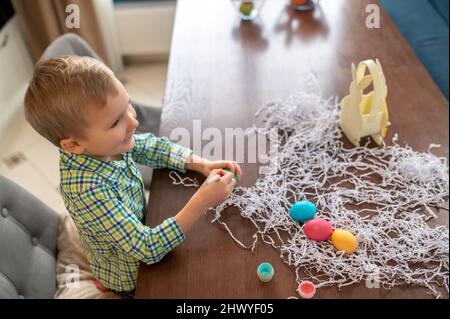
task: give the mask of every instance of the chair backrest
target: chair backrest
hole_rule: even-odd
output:
[[[53,298],[56,290],[56,264],[59,215],[23,188],[0,175],[0,299],[5,298]]]
[[[73,33],[67,33],[60,36],[53,41],[45,50],[40,59],[43,60],[50,59],[62,55],[67,55],[88,56],[96,59],[102,61],[100,57],[96,53],[83,38]]]

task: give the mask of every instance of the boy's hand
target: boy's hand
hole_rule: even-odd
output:
[[[223,169],[212,169],[211,172],[204,183],[203,183],[194,196],[206,205],[206,209],[217,205],[227,199],[231,193],[233,189],[237,182],[233,179],[233,173],[224,171]],[[219,180],[210,184],[207,183],[207,181],[216,175],[221,176]]]
[[[222,169],[211,169],[210,173],[205,181],[186,205],[175,217],[176,220],[184,233],[188,231],[198,218],[202,215],[207,212],[208,209],[217,205],[228,198],[237,182],[233,179],[234,173],[225,171]],[[211,183],[206,182],[208,181],[216,175],[220,175],[220,179]]]
[[[228,168],[233,174],[233,176],[236,174],[239,182],[242,176],[242,171],[240,167],[236,162],[232,161],[210,161],[206,159],[200,157],[196,155],[191,155],[187,162],[186,167],[187,169],[197,171],[205,176],[209,176],[213,170]]]
[[[227,168],[234,174],[231,176],[237,175],[238,180],[239,182],[242,176],[242,172],[240,167],[236,162],[232,161],[206,161],[203,167],[204,171],[202,172],[204,176],[209,176],[213,170],[220,169],[218,170]]]

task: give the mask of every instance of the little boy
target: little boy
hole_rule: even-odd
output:
[[[101,285],[119,294],[134,293],[140,261],[149,264],[156,263],[185,239],[185,234],[196,220],[209,209],[227,198],[235,185],[233,174],[241,178],[242,173],[238,163],[227,161],[211,162],[193,154],[191,150],[170,142],[167,138],[158,138],[151,134],[134,135],[138,122],[126,90],[110,69],[100,62],[89,57],[63,56],[38,63],[25,96],[25,110],[26,118],[36,131],[60,149],[60,189],[65,205],[77,227],[82,241],[87,250],[91,269]],[[207,176],[218,175],[222,176],[218,182],[202,185],[181,211],[154,228],[149,228],[143,224],[146,209],[142,179],[136,163],[147,165],[156,168],[168,168],[180,171],[193,170]],[[231,172],[225,172],[222,168],[228,168]]]

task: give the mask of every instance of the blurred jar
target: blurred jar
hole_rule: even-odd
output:
[[[314,8],[315,4],[313,0],[289,0],[292,8],[299,11],[303,11],[310,10]]]
[[[259,14],[264,5],[265,0],[230,0],[240,16],[242,20],[252,20],[256,18]]]

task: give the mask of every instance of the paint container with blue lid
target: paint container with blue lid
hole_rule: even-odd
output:
[[[257,272],[259,279],[263,282],[270,282],[275,272],[273,267],[270,263],[266,262],[262,262],[258,267]]]

